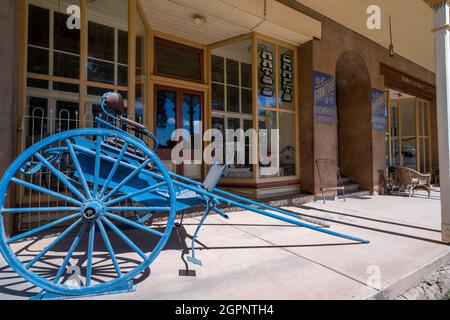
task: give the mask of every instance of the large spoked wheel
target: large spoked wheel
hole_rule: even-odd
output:
[[[132,280],[141,275],[156,258],[168,241],[176,218],[174,188],[169,174],[157,156],[141,141],[132,136],[106,129],[79,129],[58,134],[41,141],[24,152],[7,170],[0,183],[0,245],[1,253],[12,269],[36,286],[55,294],[75,296],[107,293],[127,285]],[[6,239],[4,220],[20,221],[21,233]],[[148,225],[155,215],[168,215],[167,222]],[[6,198],[14,194],[14,205],[6,207]]]

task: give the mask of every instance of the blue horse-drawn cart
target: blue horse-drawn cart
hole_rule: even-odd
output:
[[[4,174],[0,183],[0,205],[2,218],[0,222],[0,248],[3,256],[11,268],[31,283],[44,290],[37,298],[72,297],[130,291],[133,287],[133,280],[148,268],[168,242],[178,213],[195,206],[205,206],[204,214],[193,237],[191,254],[188,259],[191,263],[202,265],[195,255],[195,241],[202,226],[209,213],[214,212],[227,219],[227,215],[220,209],[224,206],[237,207],[308,229],[366,244],[365,240],[332,231],[317,224],[305,222],[300,215],[275,208],[240,197],[216,188],[226,166],[213,164],[204,182],[200,183],[167,171],[155,153],[158,146],[156,138],[143,126],[121,116],[123,109],[123,99],[116,93],[109,93],[102,98],[102,110],[107,118],[97,118],[98,128],[74,130],[60,133],[47,138],[32,146],[18,157]],[[28,231],[7,238],[4,221],[20,214],[34,215],[44,213],[51,217],[46,224],[31,224]],[[18,189],[28,190],[30,194],[43,195],[50,199],[49,206],[35,205],[31,198],[27,205],[14,199]],[[125,243],[131,250],[126,253],[134,255],[132,261],[120,262],[117,241]],[[36,250],[29,250],[24,256],[23,243],[40,240],[45,244]],[[67,273],[76,255],[79,270],[76,281]],[[43,182],[42,176],[56,180],[61,187],[51,188]],[[153,140],[153,148],[136,136],[146,136]],[[162,216],[166,217],[166,223],[152,224],[153,219]],[[129,234],[130,228],[141,232],[138,240]]]

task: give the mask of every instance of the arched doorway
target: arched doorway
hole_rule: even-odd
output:
[[[369,73],[365,63],[361,56],[356,51],[346,51],[339,57],[336,68],[336,77],[338,120],[338,156],[339,166],[343,175],[359,185],[364,189],[373,191],[372,148],[372,119],[370,81]]]

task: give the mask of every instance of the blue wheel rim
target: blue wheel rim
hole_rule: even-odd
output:
[[[173,185],[169,174],[160,160],[143,142],[132,136],[115,131],[106,129],[79,129],[61,133],[45,139],[29,148],[18,157],[4,174],[0,183],[0,205],[2,218],[0,220],[0,249],[3,256],[12,269],[24,278],[39,287],[45,290],[56,294],[76,296],[98,294],[110,291],[127,283],[139,275],[154,261],[165,246],[170,237],[176,217],[175,204],[175,194]],[[84,287],[78,288],[70,288],[63,284],[56,284],[26,268],[23,262],[18,259],[8,243],[12,239],[7,239],[4,226],[3,216],[6,212],[4,206],[7,192],[14,178],[27,160],[40,151],[53,144],[59,141],[65,141],[79,136],[111,137],[118,138],[138,148],[152,163],[154,167],[157,167],[158,173],[163,178],[170,196],[169,200],[170,208],[166,229],[158,243],[144,261],[144,262],[131,271],[110,281],[94,285],[86,283]],[[96,184],[91,192],[95,193],[99,192],[99,188]],[[89,248],[88,257],[88,267],[89,265],[89,258],[92,254],[93,248]],[[97,227],[102,231],[100,225],[92,224],[94,229]],[[92,229],[87,231],[91,238],[93,233]],[[117,261],[112,262],[116,266]],[[84,189],[86,186],[83,181]],[[97,171],[97,163],[95,166]]]

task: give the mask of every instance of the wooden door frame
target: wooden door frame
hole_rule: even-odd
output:
[[[155,136],[157,133],[157,126],[156,122],[157,116],[157,100],[158,96],[157,94],[158,90],[164,90],[171,91],[175,92],[176,96],[176,129],[183,128],[183,98],[184,94],[196,95],[200,97],[200,120],[202,123],[201,129],[202,131],[202,137],[204,132],[206,128],[204,118],[205,120],[205,96],[204,92],[180,87],[173,87],[165,85],[154,84],[154,100],[153,125],[155,129]],[[171,150],[167,150],[165,149],[162,154],[160,153],[162,150],[158,151],[158,156],[160,156],[162,161],[170,161]],[[177,165],[176,168],[177,173],[184,176],[184,169],[183,165]],[[205,178],[204,177],[204,164],[201,165],[201,179]],[[204,142],[202,138],[202,151],[204,149]],[[194,149],[192,152],[194,153]]]

